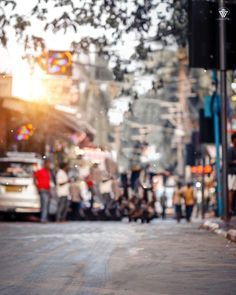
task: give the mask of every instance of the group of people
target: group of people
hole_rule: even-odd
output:
[[[140,171],[138,175],[130,175],[123,173],[116,177],[112,176],[107,173],[104,174],[97,163],[92,164],[87,171],[82,165],[79,170],[79,175],[71,174],[68,163],[61,163],[56,173],[52,173],[50,160],[45,160],[43,168],[35,172],[34,177],[36,186],[40,195],[41,211],[41,215],[40,219],[42,223],[48,222],[50,214],[54,214],[54,219],[58,222],[62,222],[68,219],[73,220],[120,220],[124,217],[128,218],[130,222],[140,220],[143,222],[149,222],[158,216],[156,203],[159,202],[162,209],[162,218],[166,219],[167,197],[165,193],[158,200],[153,179],[154,175],[146,168]],[[176,218],[179,223],[182,216],[182,204],[184,200],[186,210],[186,218],[189,223],[195,201],[194,191],[190,183],[184,188],[178,183],[173,195],[173,202]],[[52,213],[53,200],[55,203],[54,209]],[[86,189],[86,195],[83,190],[84,186]]]
[[[196,202],[196,198],[195,195],[194,190],[191,183],[188,183],[186,187],[183,187],[181,183],[179,182],[178,182],[175,190],[174,190],[172,202],[175,210],[175,215],[177,222],[180,222],[183,215],[182,208],[183,203],[185,207],[185,214],[187,222],[190,222],[193,210],[193,208]]]
[[[130,221],[135,221],[139,219],[149,222],[152,218],[157,217],[156,203],[159,202],[162,209],[161,215],[164,220],[166,217],[167,201],[167,197],[164,192],[158,200],[154,179],[156,174],[152,172],[148,164],[143,168],[138,168],[131,171],[118,174],[105,173],[100,168],[98,163],[94,163],[89,166],[83,165],[83,159],[80,158],[81,165],[79,165],[79,176],[74,175],[70,176],[68,163],[61,163],[55,174],[51,168],[51,162],[46,159],[43,168],[35,172],[34,176],[35,184],[38,190],[40,196],[41,212],[41,222],[47,222],[52,211],[51,209],[54,200],[56,205],[54,207],[54,218],[59,222],[65,221],[68,217],[73,220],[85,219],[89,218],[96,219],[120,219],[124,216],[128,217]],[[187,222],[190,222],[194,205],[198,205],[195,195],[193,187],[190,183],[186,186],[178,182],[173,194],[172,202],[175,212],[176,219],[179,223],[181,219],[185,214]],[[232,134],[232,145],[228,151],[228,168],[229,176],[228,180],[229,190],[229,209],[231,215],[235,213],[236,201],[235,197],[236,185],[236,134]],[[81,182],[86,187],[89,197],[86,196],[81,188]],[[185,212],[182,211],[185,206]]]
[[[130,222],[139,220],[143,223],[147,222],[148,223],[153,219],[157,217],[158,216],[156,210],[155,203],[156,205],[156,199],[154,195],[153,197],[149,199],[144,196],[138,196],[134,194],[129,198],[126,198],[124,195],[120,196],[119,201],[118,199],[119,209],[120,213],[122,217],[128,217],[128,218]]]
[[[41,214],[40,219],[42,223],[48,222],[49,210],[49,203],[52,197],[52,191],[56,192],[57,198],[57,202],[56,221],[65,221],[67,216],[68,206],[68,201],[70,194],[70,180],[68,176],[69,166],[67,163],[62,163],[59,168],[59,169],[54,177],[53,173],[51,171],[51,163],[49,160],[45,160],[43,168],[35,172],[34,176],[35,184],[38,190],[40,198],[41,210]]]
[[[56,173],[51,170],[51,162],[45,159],[44,165],[41,169],[35,172],[34,176],[35,184],[39,193],[41,208],[41,214],[40,219],[42,223],[47,223],[52,212],[52,205],[55,201],[56,205],[53,214],[57,222],[62,222],[69,218],[70,220],[89,219],[111,219],[119,220],[126,215],[130,221],[141,219],[148,222],[156,215],[155,204],[156,200],[152,192],[149,196],[151,189],[143,183],[135,184],[136,188],[130,197],[123,184],[122,180],[120,181],[118,176],[116,177],[110,175],[101,170],[98,163],[93,163],[89,169],[85,169],[82,164],[79,170],[80,177],[77,175],[69,176],[69,165],[66,163],[61,163]],[[81,184],[85,186],[88,196],[84,195]],[[141,186],[144,193],[138,192]]]

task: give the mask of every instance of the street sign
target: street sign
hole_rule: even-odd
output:
[[[204,173],[205,174],[210,174],[213,170],[211,166],[210,165],[204,166],[204,167],[200,165],[201,166],[195,166],[191,167],[191,170],[192,174],[196,174],[201,175]]]
[[[60,75],[71,76],[72,74],[72,53],[69,51],[49,51],[48,54],[47,73],[53,75]]]

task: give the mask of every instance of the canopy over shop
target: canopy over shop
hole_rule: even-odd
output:
[[[94,130],[84,123],[79,121],[75,115],[67,113],[61,110],[57,110],[54,106],[43,103],[33,102],[28,101],[12,97],[0,97],[0,110],[1,114],[0,123],[0,149],[1,153],[5,153],[7,151],[14,151],[35,152],[43,155],[49,152],[61,152],[65,146],[71,144],[81,146],[87,142],[87,146],[92,145]]]

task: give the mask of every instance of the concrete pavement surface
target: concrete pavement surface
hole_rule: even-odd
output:
[[[219,218],[215,219],[209,219],[205,221],[202,225],[202,228],[204,228],[210,231],[225,237],[233,242],[236,242],[236,219],[234,216],[230,221],[229,223],[226,223]]]
[[[141,224],[118,222],[80,222],[56,224],[18,223],[0,223],[0,295],[129,295],[171,295],[179,294],[202,295],[206,294],[225,295],[236,294],[236,245],[217,235],[199,229],[199,223],[187,224],[177,224],[172,220],[154,222],[153,224]]]

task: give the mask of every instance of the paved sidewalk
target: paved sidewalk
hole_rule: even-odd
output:
[[[233,217],[230,221],[229,223],[226,223],[222,220],[220,218],[216,218],[208,219],[203,223],[202,228],[204,228],[210,231],[223,236],[228,239],[232,241],[232,242],[236,242],[236,217]]]

